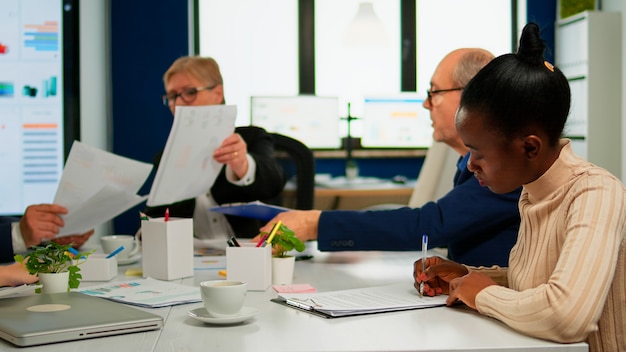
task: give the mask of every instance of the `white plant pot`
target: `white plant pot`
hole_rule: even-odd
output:
[[[272,257],[272,284],[277,285],[288,285],[292,283],[293,275],[294,274],[295,258],[293,255],[288,257]]]
[[[51,293],[55,293],[68,292],[69,284],[69,272],[65,272],[57,273],[38,273],[39,282],[42,286],[42,293],[47,294]]]

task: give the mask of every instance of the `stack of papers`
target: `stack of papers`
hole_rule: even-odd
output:
[[[447,295],[441,295],[433,297],[421,297],[411,282],[391,285],[329,292],[292,294],[282,293],[272,301],[311,313],[320,316],[328,318],[398,311],[442,306],[446,304]]]
[[[113,282],[101,285],[92,286],[82,289],[77,289],[76,291],[89,295],[103,298],[118,302],[142,307],[155,308],[183,304],[201,302],[200,287],[187,286],[169,282],[147,278],[128,281],[117,282]]]

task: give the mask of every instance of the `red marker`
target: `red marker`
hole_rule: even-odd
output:
[[[166,208],[164,218],[164,222],[168,222],[169,220],[169,208]]]

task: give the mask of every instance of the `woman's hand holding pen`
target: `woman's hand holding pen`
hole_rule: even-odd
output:
[[[248,168],[247,149],[247,145],[243,139],[239,134],[235,133],[229,136],[224,140],[219,148],[215,150],[213,157],[217,162],[228,165],[237,177],[239,179],[246,175]]]
[[[450,282],[454,279],[468,274],[468,270],[460,264],[437,256],[433,256],[426,259],[426,270],[422,271],[422,258],[414,262],[414,269],[413,273],[415,281],[414,286],[419,291],[421,282],[424,282],[424,294],[428,296],[434,296],[440,294],[449,294],[450,290]]]

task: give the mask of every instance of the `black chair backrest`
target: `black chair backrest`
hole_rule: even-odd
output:
[[[296,209],[305,210],[313,209],[314,199],[315,161],[312,151],[304,144],[298,140],[278,133],[272,133],[274,140],[274,146],[276,151],[282,151],[288,154],[295,164],[296,168]]]

